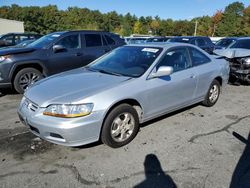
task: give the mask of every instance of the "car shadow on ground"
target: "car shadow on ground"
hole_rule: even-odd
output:
[[[140,127],[142,127],[142,128],[157,122],[170,117],[178,114],[191,109],[201,105],[202,104],[199,103],[192,105],[176,111],[169,113],[165,115],[163,115],[159,117],[146,122],[141,124]]]
[[[8,95],[17,95],[18,94],[15,90],[9,89],[0,89],[0,97],[2,97]]]
[[[176,185],[170,176],[166,174],[165,173],[162,168],[160,162],[155,154],[148,154],[145,159],[144,164],[145,175],[146,179],[140,183],[133,187],[136,188],[159,188],[157,187],[164,188],[176,188]]]
[[[231,185],[230,183],[230,188],[249,188],[250,186],[250,133],[249,131],[248,139],[246,139],[237,133],[233,131],[233,135],[238,139],[245,144],[246,144],[246,146],[241,157],[240,158],[232,176]]]
[[[195,104],[191,106],[187,107],[183,109],[178,110],[174,112],[172,112],[168,114],[164,115],[154,119],[141,124],[140,127],[143,128],[157,122],[172,116],[176,115],[185,111],[191,109],[200,105],[202,104],[197,103],[199,104]],[[94,147],[104,144],[101,141],[101,140],[98,141],[94,143],[91,143],[86,145],[74,147],[72,148],[79,149],[85,149]]]

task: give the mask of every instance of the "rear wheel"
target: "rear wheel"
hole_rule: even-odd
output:
[[[127,144],[133,140],[137,134],[139,130],[139,120],[137,112],[133,107],[127,104],[121,104],[113,109],[107,116],[104,123],[101,135],[101,139],[103,143],[113,148],[116,148],[121,147]]]
[[[42,73],[38,70],[34,68],[25,68],[21,70],[16,74],[13,84],[16,91],[21,94],[24,93],[24,92],[29,86],[33,84],[39,80],[43,78]]]
[[[220,93],[220,83],[216,80],[214,80],[210,86],[209,90],[208,91],[204,101],[203,100],[203,105],[210,107],[214,105],[217,101],[219,97]]]

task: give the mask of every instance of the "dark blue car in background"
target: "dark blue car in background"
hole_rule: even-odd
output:
[[[174,42],[187,43],[195,45],[206,51],[207,53],[212,54],[213,54],[214,46],[214,45],[209,37],[195,36],[181,36],[179,37],[174,37],[168,40],[168,42]]]

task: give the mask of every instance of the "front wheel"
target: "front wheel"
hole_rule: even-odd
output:
[[[214,105],[217,101],[219,97],[220,93],[220,83],[216,80],[214,80],[210,86],[209,90],[208,91],[204,101],[203,100],[203,105],[210,107]]]
[[[16,74],[13,84],[15,89],[18,93],[23,94],[26,89],[31,85],[39,80],[43,78],[42,74],[39,70],[32,68],[25,68],[21,70]]]
[[[101,139],[103,143],[113,148],[116,148],[121,147],[127,144],[133,140],[137,134],[139,130],[139,120],[137,112],[133,107],[127,104],[122,104],[116,107],[109,113],[104,122],[102,131],[101,135]]]

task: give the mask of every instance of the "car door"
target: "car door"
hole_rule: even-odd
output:
[[[195,98],[198,99],[206,95],[206,94],[211,83],[214,78],[212,77],[216,64],[212,64],[212,62],[210,58],[205,54],[201,51],[197,49],[192,47],[188,47],[190,54],[190,55],[192,62],[192,68],[197,74],[196,73],[197,79],[197,88],[195,94]]]
[[[81,43],[80,34],[78,33],[74,33],[65,36],[60,39],[54,45],[60,45],[65,48],[64,49],[60,51],[55,52],[54,50],[53,52],[53,46],[49,49],[48,67],[50,75],[51,74],[53,74],[61,72],[80,67],[84,65],[82,61],[83,51],[81,47]]]
[[[84,55],[83,53],[84,64],[86,65],[90,63],[101,56],[110,51],[111,49],[108,45],[104,45],[106,41],[104,41],[104,40],[101,33],[83,33],[82,36],[84,40],[83,42],[84,50],[83,49]]]
[[[166,112],[179,107],[184,106],[189,103],[193,100],[197,82],[196,74],[191,68],[191,63],[187,47],[179,47],[177,48],[172,48],[166,52],[163,58],[160,62],[154,69],[157,69],[161,66],[169,66],[173,67],[173,72],[171,75],[157,78],[148,79],[146,84],[148,89],[146,90],[147,96],[147,100],[149,103],[149,107],[146,111],[146,116],[152,116]]]

